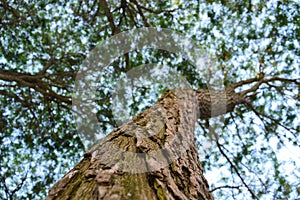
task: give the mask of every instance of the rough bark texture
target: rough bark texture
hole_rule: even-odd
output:
[[[244,97],[229,88],[222,95],[220,91],[211,92],[204,90],[196,91],[188,89],[179,89],[166,91],[156,104],[146,110],[115,130],[102,140],[86,153],[82,161],[51,188],[48,195],[47,200],[58,199],[62,200],[67,199],[81,199],[85,200],[102,199],[129,199],[152,200],[156,199],[209,200],[214,198],[209,192],[208,184],[203,175],[203,171],[199,160],[195,143],[194,132],[195,123],[198,118],[205,119],[232,111],[235,105],[244,101]]]

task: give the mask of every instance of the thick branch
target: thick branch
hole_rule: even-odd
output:
[[[12,82],[16,82],[22,86],[27,87],[29,87],[39,92],[45,96],[57,101],[62,102],[69,104],[73,103],[72,102],[70,97],[63,96],[56,93],[50,88],[48,83],[41,79],[45,76],[43,75],[33,75],[11,71],[5,70],[0,69],[0,79],[5,81]]]
[[[294,84],[298,86],[300,86],[300,79],[291,79],[279,77],[265,78],[263,74],[259,76],[258,77],[245,80],[240,81],[231,85],[230,87],[234,89],[238,88],[239,87],[250,84],[255,83],[252,87],[248,89],[241,92],[241,95],[244,96],[252,92],[258,91],[257,90],[262,84],[267,83],[278,81],[282,82],[283,83]]]

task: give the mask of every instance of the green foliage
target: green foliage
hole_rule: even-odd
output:
[[[69,102],[42,91],[50,91],[62,97],[71,98],[76,74],[88,52],[115,32],[98,1],[35,0],[37,1],[0,1],[0,76],[0,108],[0,196],[6,199],[44,199],[49,187],[66,173],[82,156],[84,149],[76,130]],[[197,1],[142,1],[137,4],[132,1],[118,1],[108,1],[115,25],[120,32],[147,26],[172,29],[194,39],[211,57],[212,64],[216,65],[219,73],[223,75],[225,87],[244,79],[256,77],[262,72],[269,78],[276,77],[299,79],[299,40],[300,36],[299,1],[244,1],[240,0],[230,1],[223,0]],[[216,129],[220,139],[220,146],[213,145],[207,149],[202,160],[208,180],[213,187],[232,186],[213,191],[216,199],[251,199],[251,195],[243,183],[238,173],[260,199],[292,199],[300,196],[299,177],[299,159],[294,151],[299,149],[299,103],[300,85],[277,81],[267,84],[263,84],[249,100],[253,107],[242,105],[233,112],[224,116],[224,124]],[[139,51],[133,51],[115,60],[104,75],[105,81],[100,81],[97,91],[97,114],[101,130],[105,135],[117,126],[111,102],[116,85],[127,71],[148,63],[157,63],[166,65],[180,72],[193,88],[206,89],[215,72],[210,77],[206,77],[184,57],[163,50],[149,49]],[[156,87],[136,88],[133,101],[128,106],[131,110],[130,115],[133,116],[155,101],[160,94],[166,87],[160,85]],[[200,127],[196,133],[200,151],[209,131],[204,122],[200,122]],[[212,178],[212,173],[220,176]],[[288,157],[287,152],[295,153]],[[245,85],[241,90],[248,89]]]

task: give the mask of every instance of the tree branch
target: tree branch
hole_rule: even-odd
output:
[[[240,186],[234,186],[224,185],[225,186],[220,186],[216,187],[209,191],[212,192],[213,192],[217,190],[225,188],[234,189],[238,189],[243,186],[239,185]]]
[[[109,8],[106,0],[100,0],[100,6],[102,6],[104,10],[106,16],[110,24],[112,31],[112,35],[118,34],[120,31],[116,25],[115,25],[113,16]]]
[[[164,12],[170,13],[175,11],[178,9],[164,10],[155,10],[145,7],[141,5],[139,5],[140,7],[141,8],[149,12],[156,14],[160,14]]]
[[[245,181],[241,174],[240,174],[238,169],[237,168],[232,162],[225,152],[223,151],[222,146],[216,138],[215,142],[216,141],[217,146],[220,151],[220,152],[225,158],[229,163],[232,168],[233,168],[235,172],[238,176],[242,182],[244,186],[245,186],[252,196],[253,198],[258,199],[259,199],[253,191],[248,185]],[[212,127],[211,129],[210,127],[210,131],[216,136],[217,139],[217,134]]]
[[[13,71],[4,70],[0,69],[0,79],[10,82],[16,82],[22,86],[29,87],[44,95],[45,97],[49,97],[55,100],[66,103],[70,105],[72,102],[70,97],[60,95],[54,92],[45,81],[42,80],[43,75],[35,75],[25,74]]]
[[[148,27],[150,27],[150,25],[147,20],[147,19],[144,15],[142,10],[141,7],[136,0],[130,0],[131,2],[137,6],[138,12],[142,18],[145,26]]]

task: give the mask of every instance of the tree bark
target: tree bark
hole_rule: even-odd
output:
[[[47,200],[60,199],[81,199],[85,200],[102,199],[128,199],[153,200],[155,199],[210,200],[214,198],[209,192],[209,186],[203,174],[203,170],[198,157],[195,141],[194,132],[195,124],[198,118],[205,119],[226,113],[233,110],[234,106],[244,101],[244,97],[239,94],[234,92],[233,88],[227,88],[226,92],[216,91],[183,89],[169,90],[165,92],[156,104],[139,114],[112,132],[89,150],[84,156],[80,163],[69,172],[50,189]]]

